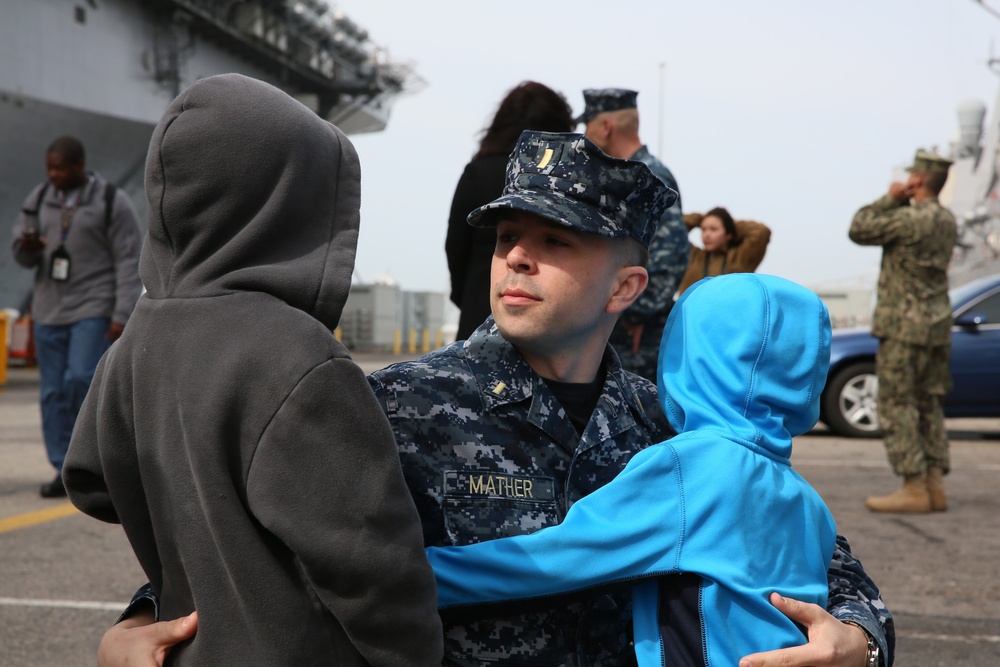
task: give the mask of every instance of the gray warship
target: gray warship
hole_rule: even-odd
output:
[[[950,268],[950,284],[954,287],[979,277],[1000,272],[1000,92],[998,92],[989,126],[983,125],[987,115],[986,105],[981,100],[967,100],[958,106],[959,129],[956,138],[950,142],[949,156],[955,161],[951,169],[946,189],[942,194],[942,202],[952,210],[958,223],[959,235]],[[1000,75],[1000,60],[990,59],[990,67]]]
[[[169,103],[179,92],[198,79],[218,73],[239,72],[278,86],[349,134],[380,131],[386,127],[394,100],[401,94],[415,90],[422,82],[410,64],[391,60],[387,50],[373,42],[366,30],[324,0],[4,0],[0,5],[0,220],[5,249],[0,254],[0,308],[20,308],[29,294],[32,273],[15,264],[9,250],[11,226],[31,188],[44,179],[44,151],[54,137],[67,134],[78,137],[87,149],[87,165],[130,193],[141,219],[145,219],[143,172],[146,151],[153,128]]]

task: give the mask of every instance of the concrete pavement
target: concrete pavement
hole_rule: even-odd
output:
[[[917,516],[871,514],[863,508],[863,497],[895,490],[898,482],[887,469],[880,441],[843,439],[830,435],[821,427],[796,440],[793,464],[823,495],[859,558],[882,591],[884,600],[897,618],[897,667],[982,666],[1000,665],[1000,482],[1000,420],[948,420],[954,470],[946,480],[951,505],[948,512]],[[37,374],[34,370],[11,368],[6,386],[0,389],[0,666],[34,667],[93,665],[99,639],[144,577],[119,527],[101,523],[77,513],[63,500],[41,500],[36,488],[54,474],[44,456],[39,427]],[[397,359],[391,356],[356,355],[358,362],[368,373]]]

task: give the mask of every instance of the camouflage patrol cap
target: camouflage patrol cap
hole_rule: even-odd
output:
[[[917,149],[913,163],[906,171],[931,172],[947,172],[952,164],[952,160],[928,151],[922,149]]]
[[[662,214],[677,200],[677,193],[663,184],[643,162],[614,158],[607,155],[582,134],[528,131],[522,133],[507,165],[505,187],[501,197],[471,212],[468,217],[469,224],[476,227],[494,226],[503,210],[514,210],[532,213],[573,229],[612,238],[631,236],[648,248]]]
[[[583,91],[585,106],[583,113],[576,119],[576,123],[586,123],[600,113],[620,110],[637,108],[637,91],[617,88],[606,88],[604,89],[587,89]]]

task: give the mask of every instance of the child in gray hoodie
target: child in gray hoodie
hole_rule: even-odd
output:
[[[72,502],[91,517],[121,523],[161,605],[161,618],[174,619],[198,609],[202,621],[194,639],[177,647],[169,658],[174,665],[440,665],[442,637],[431,570],[424,555],[418,515],[406,488],[391,430],[363,374],[332,335],[349,292],[359,226],[360,182],[358,156],[345,134],[275,87],[232,73],[200,80],[174,100],[152,135],[145,172],[149,219],[139,270],[146,288],[121,339],[103,357],[80,415],[65,465],[64,478]]]

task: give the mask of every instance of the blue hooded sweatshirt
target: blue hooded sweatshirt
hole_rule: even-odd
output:
[[[639,665],[733,665],[746,654],[804,644],[807,638],[797,626],[769,603],[770,592],[826,607],[828,591],[827,570],[835,547],[835,521],[817,492],[790,467],[792,438],[808,431],[816,422],[829,362],[830,324],[826,307],[814,293],[785,279],[759,274],[733,274],[702,280],[682,295],[670,314],[661,344],[658,388],[663,410],[679,435],[639,452],[612,482],[574,504],[561,524],[531,534],[464,546],[427,549],[437,579],[439,607],[534,599],[617,583],[632,583],[635,646]]]

